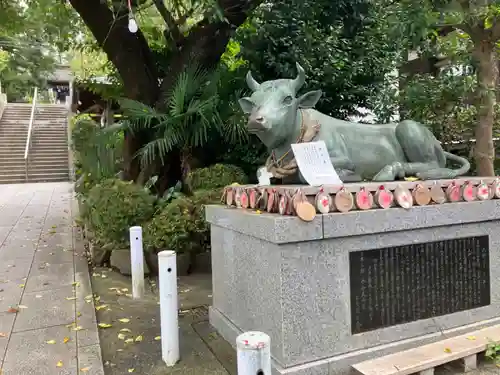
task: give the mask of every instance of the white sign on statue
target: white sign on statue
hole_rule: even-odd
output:
[[[273,175],[269,172],[265,166],[260,168],[257,171],[258,184],[264,186],[271,185],[271,183],[270,179]]]
[[[324,141],[319,141],[317,142],[313,142],[294,144],[291,145],[297,164],[301,174],[308,184],[312,186],[328,185],[338,185],[342,183],[332,164]]]

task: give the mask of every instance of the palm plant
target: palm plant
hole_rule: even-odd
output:
[[[215,131],[219,132],[232,141],[244,134],[241,130],[239,125],[224,124],[219,111],[221,103],[218,93],[220,75],[218,71],[210,73],[196,65],[191,65],[179,74],[174,84],[165,97],[165,103],[161,103],[160,108],[166,108],[162,112],[136,101],[128,99],[119,100],[124,114],[125,120],[113,127],[133,132],[146,130],[152,135],[151,140],[141,148],[136,156],[140,158],[143,170],[160,160],[161,165],[165,165],[165,159],[172,150],[179,150],[181,157],[182,183],[186,183],[191,167],[192,152],[194,148],[203,147],[207,142],[211,133]]]

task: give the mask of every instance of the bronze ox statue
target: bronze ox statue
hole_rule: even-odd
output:
[[[371,180],[376,181],[391,181],[409,176],[415,176],[421,179],[434,179],[453,178],[467,173],[470,168],[469,162],[465,159],[445,151],[430,130],[423,125],[411,120],[385,124],[363,124],[335,119],[313,109],[323,93],[319,90],[311,91],[297,97],[297,94],[305,82],[305,73],[303,68],[297,63],[298,76],[294,79],[280,79],[258,83],[249,71],[246,78],[248,86],[253,92],[251,96],[239,99],[239,103],[244,113],[249,114],[247,126],[250,133],[256,134],[267,147],[270,153],[265,167],[274,177],[283,179],[285,183],[305,182],[299,172],[291,148],[291,144],[301,142],[324,141],[333,165],[342,180],[347,181]],[[457,169],[447,168],[447,161],[455,164]]]

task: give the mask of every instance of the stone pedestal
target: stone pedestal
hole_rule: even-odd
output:
[[[320,375],[348,373],[351,365],[361,361],[465,333],[500,321],[500,199],[414,207],[410,209],[395,208],[319,215],[309,224],[297,218],[217,206],[207,206],[206,216],[211,225],[213,281],[213,305],[210,310],[210,322],[228,342],[234,345],[237,334],[252,330],[266,332],[271,338],[273,365],[273,374]]]

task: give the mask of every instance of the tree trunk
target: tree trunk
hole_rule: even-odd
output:
[[[494,42],[486,40],[479,40],[474,42],[474,55],[477,65],[477,74],[478,84],[476,96],[477,100],[477,123],[475,133],[476,143],[474,153],[476,162],[477,172],[478,176],[494,176],[494,165],[495,151],[493,141],[493,127],[495,119],[495,110],[496,99],[495,88],[498,77],[498,68]]]
[[[181,164],[181,169],[182,177],[181,175],[182,186],[182,190],[184,194],[188,195],[192,195],[193,191],[192,192],[192,187],[190,183],[189,176],[191,172],[192,153],[189,148],[184,148],[186,149],[181,150],[181,156],[180,154]]]
[[[196,25],[187,36],[178,41],[178,49],[169,62],[169,72],[163,79],[160,88],[158,73],[152,53],[144,36],[140,30],[134,34],[129,32],[127,14],[113,14],[106,1],[98,0],[70,0],[71,5],[79,14],[120,74],[127,97],[155,107],[160,111],[164,109],[166,95],[178,75],[191,60],[195,59],[203,68],[211,68],[218,63],[232,34],[246,19],[248,15],[263,0],[218,0],[218,6],[223,10],[225,21],[213,22],[211,13],[207,13],[206,18]],[[124,158],[124,177],[135,181],[139,178],[141,170],[139,162],[134,156],[141,147],[150,140],[148,133],[138,132],[134,134],[125,133]],[[180,174],[180,154],[173,151],[167,158],[169,166],[161,168],[160,183],[162,187],[176,182],[174,176]]]

